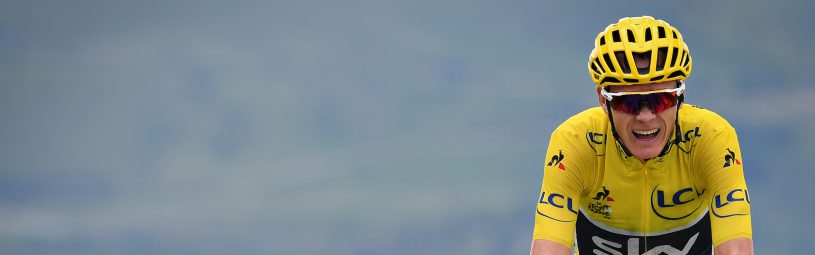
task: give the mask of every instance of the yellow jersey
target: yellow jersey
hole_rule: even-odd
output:
[[[678,125],[681,135],[676,135],[666,152],[660,156],[643,162],[626,154],[611,133],[611,125],[607,115],[600,107],[591,108],[568,119],[553,132],[548,149],[541,191],[537,204],[533,238],[553,241],[589,254],[711,254],[712,248],[728,240],[743,237],[751,238],[750,200],[743,173],[743,162],[735,130],[728,122],[714,112],[684,103],[678,113]]]

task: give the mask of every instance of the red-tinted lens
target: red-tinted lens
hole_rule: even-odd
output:
[[[615,110],[631,114],[637,114],[643,106],[648,106],[654,113],[658,113],[674,106],[677,104],[677,97],[675,92],[662,92],[658,93],[654,93],[637,95],[631,95],[615,96],[611,102],[611,106]]]

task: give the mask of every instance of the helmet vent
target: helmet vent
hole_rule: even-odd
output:
[[[646,61],[646,65],[642,67],[636,66],[638,74],[645,74],[649,73],[650,64],[651,58],[651,51],[646,51],[648,52],[638,53],[632,53],[635,63],[639,60],[640,61]]]
[[[650,79],[650,81],[655,81],[660,80],[665,76],[663,75],[659,75],[661,76],[657,76]]]
[[[676,31],[672,31],[673,33],[673,37],[674,39],[678,39],[678,37]]]
[[[683,65],[681,66],[687,66],[689,64],[690,60],[690,56],[688,53],[685,57],[685,60]]]
[[[605,37],[601,37],[600,40],[599,45],[605,45],[606,41],[605,43]]]
[[[612,72],[616,72],[616,71],[613,64],[612,64],[611,60],[609,56],[609,54],[605,54],[604,53],[603,58],[608,67],[611,73]]]
[[[620,82],[619,79],[617,79],[613,77],[604,77],[600,83],[601,85],[607,83],[611,82],[612,83],[618,83]]]
[[[665,31],[664,27],[660,27],[662,26],[658,27],[658,37],[661,38],[659,39],[666,38]]]
[[[666,57],[668,49],[667,47],[661,47],[658,49],[657,56],[657,65],[656,70],[659,71],[663,70],[664,68]]]
[[[636,42],[636,38],[635,38],[632,30],[627,30],[628,42]]]
[[[622,72],[626,74],[630,74],[631,72],[630,66],[629,66],[626,55],[624,51],[617,51],[616,53],[615,51],[615,56],[618,61],[619,64]]]
[[[651,29],[649,28],[648,27],[645,31],[645,39],[646,43],[647,41],[651,41],[652,39]]]
[[[619,31],[620,30],[616,30],[612,32],[612,36],[613,42],[621,42]]]
[[[685,77],[685,73],[680,70],[679,70],[677,71],[676,71],[670,74],[666,79],[670,79],[676,77]]]
[[[594,59],[592,67],[596,72],[605,72],[604,68],[602,66],[599,61],[599,59],[595,58],[595,61]],[[598,70],[599,68],[599,71]]]
[[[678,48],[673,48],[673,51],[671,59],[671,63],[670,63],[669,67],[673,67],[675,65],[677,57],[678,57]]]

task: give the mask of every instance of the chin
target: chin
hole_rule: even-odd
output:
[[[632,155],[637,158],[644,161],[659,156],[659,155],[664,147],[665,143],[656,143],[660,145],[659,146],[655,144],[650,146],[627,146]]]
[[[665,137],[662,136],[653,141],[647,144],[638,143],[633,137],[628,137],[628,142],[626,146],[629,150],[633,156],[643,161],[654,158],[658,157],[664,148],[667,142]]]

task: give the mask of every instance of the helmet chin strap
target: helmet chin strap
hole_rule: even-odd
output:
[[[667,142],[665,146],[661,152],[660,153],[658,157],[664,156],[669,151],[671,146],[675,144],[679,144],[682,140],[682,133],[678,119],[679,108],[680,108],[684,100],[684,95],[680,95],[678,98],[677,109],[675,117],[674,138],[672,141]]]
[[[678,114],[684,100],[684,93],[679,95],[677,99],[677,109],[675,117],[674,136],[675,136],[673,140],[666,143],[665,147],[663,149],[660,153],[658,157],[664,156],[670,150],[671,146],[675,144],[678,146],[679,143],[682,142],[682,133],[680,125],[678,119],[679,119]],[[683,80],[676,80],[676,86],[679,87],[683,84]]]
[[[616,130],[613,117],[612,110],[610,104],[611,103],[607,99],[605,103],[606,107],[608,116],[609,120],[610,120],[612,133],[619,147],[622,148],[623,152],[625,153],[626,157],[630,157],[633,155],[632,154],[629,150],[624,144],[621,140]]]

